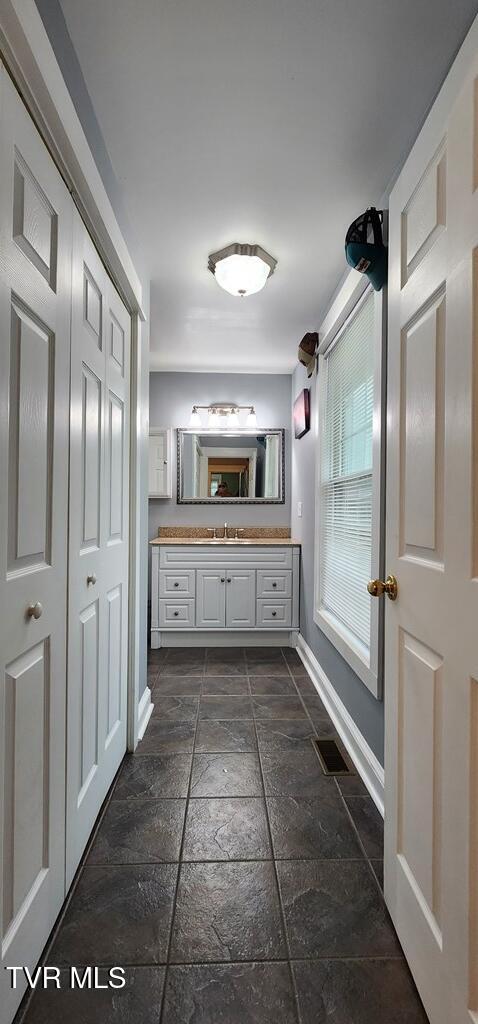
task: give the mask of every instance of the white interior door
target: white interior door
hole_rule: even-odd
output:
[[[390,248],[387,494],[387,570],[398,576],[398,601],[386,605],[385,680],[386,751],[385,892],[390,912],[432,1024],[475,1024],[478,1020],[478,343],[477,322],[478,270],[478,28],[476,22],[394,188],[390,203]]]
[[[63,901],[65,888],[64,850],[67,536],[69,373],[71,280],[71,202],[67,191],[5,71],[0,69],[0,515],[0,661],[0,906],[1,922],[0,1017],[10,1020],[24,991],[11,989],[6,966],[25,965],[32,969],[42,950]]]
[[[129,434],[130,317],[110,281],[79,216],[75,214],[73,242],[71,380],[70,497],[68,671],[67,848],[67,883],[71,880],[103,800],[126,748],[127,684]]]

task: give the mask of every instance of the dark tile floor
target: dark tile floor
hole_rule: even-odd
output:
[[[36,993],[22,1016],[24,1024],[94,1024],[282,1024],[426,1024],[426,1020],[381,895],[383,830],[381,819],[358,776],[335,780],[324,776],[311,739],[334,734],[333,725],[295,651],[266,648],[165,649],[150,654],[149,677],[155,708],[145,736],[135,755],[126,757],[85,858],[73,893],[46,956],[46,962],[67,970],[71,964],[127,967],[127,985],[122,990],[72,991],[68,988]]]

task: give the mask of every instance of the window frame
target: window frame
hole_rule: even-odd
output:
[[[371,599],[370,647],[368,652],[360,642],[322,603],[321,578],[322,538],[321,534],[322,440],[325,435],[324,423],[325,409],[321,409],[321,391],[323,376],[327,371],[327,357],[371,293],[374,297],[374,335],[373,340],[374,362],[373,397],[372,472],[371,578],[383,578],[385,554],[385,472],[386,382],[386,288],[376,293],[367,279],[352,271],[347,277],[322,325],[319,344],[318,369],[315,388],[317,427],[314,590],[314,621],[377,700],[382,698],[383,678],[384,601]]]

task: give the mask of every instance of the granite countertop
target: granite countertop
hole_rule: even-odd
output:
[[[296,541],[289,537],[284,538],[274,537],[258,537],[244,538],[236,540],[232,538],[225,539],[223,538],[212,539],[214,538],[181,537],[161,536],[150,541],[150,545],[174,545],[217,546],[280,546],[300,546],[300,542]]]

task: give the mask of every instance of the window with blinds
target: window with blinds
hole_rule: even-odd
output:
[[[371,602],[365,586],[371,575],[373,492],[374,329],[374,295],[369,291],[322,360],[319,381],[321,424],[320,451],[319,522],[320,537],[318,561],[320,608],[352,642],[367,657],[371,641]]]

